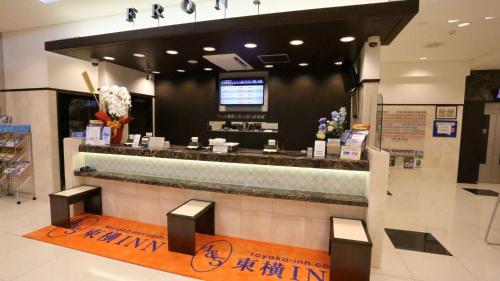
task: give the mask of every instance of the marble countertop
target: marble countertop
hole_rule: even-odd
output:
[[[119,173],[103,172],[84,172],[74,171],[75,176],[96,178],[103,179],[163,186],[185,189],[241,195],[259,197],[322,203],[333,204],[368,207],[368,200],[365,196],[355,195],[349,195],[308,191],[304,191],[276,188],[268,188],[247,186],[196,181],[149,176],[133,175]]]
[[[301,154],[297,151],[283,151],[277,154],[264,154],[261,150],[245,149],[239,149],[236,153],[219,154],[204,150],[187,150],[182,146],[173,146],[167,150],[155,150],[143,148],[134,148],[126,146],[100,146],[80,145],[79,150],[81,152],[127,155],[163,158],[206,161],[251,164],[281,166],[302,167],[326,169],[333,169],[363,171],[369,171],[369,162],[366,160],[344,160],[330,156],[320,159],[307,157]]]

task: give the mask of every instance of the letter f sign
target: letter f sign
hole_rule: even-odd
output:
[[[126,21],[130,22],[134,22],[136,18],[136,14],[138,13],[138,10],[134,8],[127,8],[126,11]]]

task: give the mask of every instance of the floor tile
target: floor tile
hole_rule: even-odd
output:
[[[372,273],[375,273],[397,277],[411,279],[412,276],[407,267],[404,263],[398,252],[395,250],[384,250],[382,256],[382,263],[381,268],[372,268]],[[384,278],[380,280],[385,280]]]
[[[458,262],[456,258],[451,256],[439,255],[424,253],[409,251],[398,250],[404,262],[415,280],[430,281],[478,281],[474,277],[462,264]]]
[[[465,190],[473,194],[483,196],[491,196],[496,197],[500,194],[498,192],[490,190],[484,189],[465,188],[464,188],[464,190]]]
[[[496,281],[500,280],[500,267],[498,262],[477,261],[477,260],[457,258],[478,280],[485,281]]]
[[[109,260],[105,262],[103,266],[96,268],[92,268],[89,275],[81,280],[84,281],[110,280],[131,281],[149,281],[159,272],[156,270],[144,267],[138,266],[133,265],[119,261]]]
[[[392,229],[386,229],[385,230],[390,239],[394,246],[398,249],[408,250],[421,252],[451,256],[451,254],[432,234],[428,233],[412,231]]]
[[[393,276],[376,273],[372,273],[370,276],[370,281],[414,281],[414,279],[408,278],[404,278]]]
[[[150,281],[202,281],[198,279],[195,279],[179,275],[169,273],[165,272],[160,272],[156,274]]]

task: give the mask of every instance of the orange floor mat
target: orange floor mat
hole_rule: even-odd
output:
[[[215,280],[284,280],[307,281],[329,281],[329,254],[325,252],[222,236],[196,235],[197,252],[195,256],[180,254],[168,251],[166,227],[99,215],[84,214],[72,218],[72,229],[66,229],[53,226],[49,226],[25,235],[25,237],[118,260],[169,272],[210,281]]]

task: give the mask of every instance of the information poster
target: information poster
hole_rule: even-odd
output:
[[[395,106],[385,106],[383,114],[382,131],[382,148],[390,153],[390,166],[399,169],[417,169],[422,168],[424,161],[424,151],[426,131],[427,119],[429,112],[419,107]]]
[[[436,137],[442,137],[455,138],[457,134],[457,121],[447,121],[435,120],[434,123],[433,136]]]

